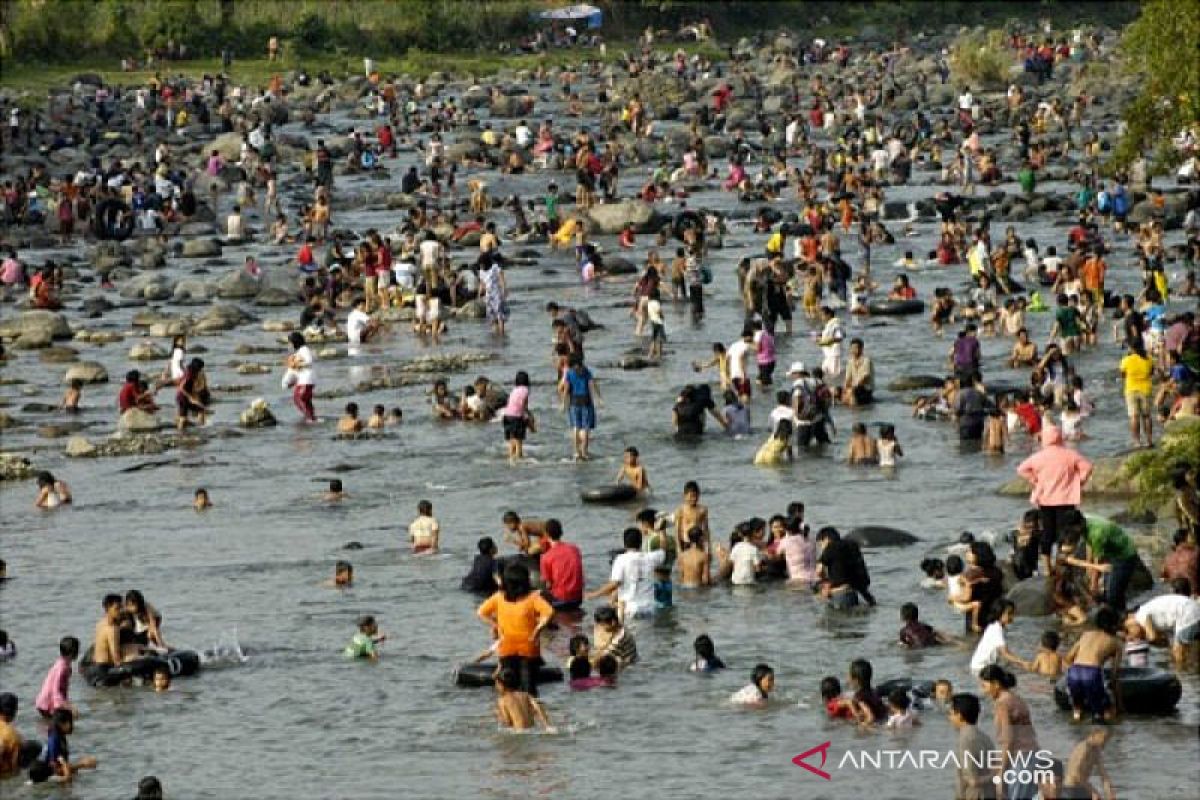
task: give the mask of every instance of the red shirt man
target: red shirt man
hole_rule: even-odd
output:
[[[581,553],[578,547],[573,544],[561,541],[563,533],[561,523],[555,519],[548,519],[545,524],[546,534],[549,539],[549,549],[543,552],[540,559],[540,569],[542,578],[552,599],[552,605],[558,610],[578,608],[582,602],[585,583]]]

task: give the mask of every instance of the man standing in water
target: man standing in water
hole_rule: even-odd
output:
[[[549,540],[549,549],[542,552],[540,559],[540,572],[548,595],[547,599],[556,611],[578,611],[582,601],[585,582],[581,552],[577,546],[571,543],[562,541],[563,529],[559,520],[552,518],[545,521],[545,533]]]
[[[1051,549],[1067,527],[1068,515],[1076,510],[1080,502],[1083,486],[1091,476],[1093,465],[1077,451],[1064,447],[1061,429],[1049,424],[1041,433],[1042,449],[1025,460],[1018,468],[1017,473],[1033,486],[1029,501],[1039,509],[1041,528],[1040,546],[1042,555],[1044,575],[1051,575]]]
[[[110,668],[119,665],[122,661],[118,627],[124,606],[122,598],[119,594],[107,594],[103,600],[104,617],[96,624],[92,660],[96,666]]]
[[[591,431],[595,428],[596,420],[595,401],[602,401],[592,372],[585,366],[581,357],[573,354],[568,360],[568,367],[559,383],[558,389],[562,404],[568,407],[568,415],[574,441],[574,457],[576,461],[590,460],[589,449]]]

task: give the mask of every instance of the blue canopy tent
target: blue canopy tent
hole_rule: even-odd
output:
[[[539,19],[554,22],[575,21],[580,20],[585,21],[587,29],[597,29],[601,27],[603,14],[602,9],[586,4],[579,4],[545,11],[536,14]]]

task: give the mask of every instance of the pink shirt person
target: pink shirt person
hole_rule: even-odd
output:
[[[1039,507],[1058,506],[1078,506],[1081,499],[1082,487],[1091,476],[1093,464],[1075,450],[1063,446],[1063,434],[1057,426],[1047,425],[1041,433],[1042,449],[1025,460],[1018,468],[1017,473],[1032,484],[1031,503]]]
[[[58,709],[69,706],[69,683],[73,671],[71,664],[72,658],[64,655],[55,661],[48,672],[35,702],[35,706],[42,716],[49,717]],[[76,642],[75,649],[79,647]]]

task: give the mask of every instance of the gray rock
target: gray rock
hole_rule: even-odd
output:
[[[130,433],[146,433],[156,431],[164,427],[164,423],[156,415],[137,408],[130,408],[121,415],[118,425],[119,430]]]
[[[180,255],[185,258],[202,258],[217,257],[221,255],[222,249],[220,242],[214,239],[200,238],[184,241]]]
[[[616,203],[609,203],[593,206],[588,212],[588,220],[593,227],[605,234],[618,234],[628,225],[632,225],[636,233],[646,233],[657,232],[668,221],[650,205],[637,200],[628,200]]]
[[[259,281],[242,269],[235,269],[223,276],[217,283],[216,292],[218,297],[229,299],[249,298],[258,295],[262,287]]]
[[[918,538],[909,532],[884,526],[862,526],[853,528],[845,537],[865,548],[872,548],[906,546],[918,542]]]
[[[199,319],[195,326],[195,330],[201,332],[211,332],[228,330],[252,320],[251,316],[234,305],[223,304],[214,306]]]
[[[192,279],[186,279],[178,282],[175,287],[172,298],[175,303],[182,304],[195,304],[206,303],[209,299],[209,291],[207,286],[203,281]]]
[[[103,365],[94,361],[82,361],[71,366],[65,373],[63,383],[69,383],[74,380],[79,380],[86,384],[104,383],[108,382],[108,373]]]
[[[0,482],[25,480],[33,477],[37,471],[28,459],[18,454],[12,453],[0,453]]]
[[[603,265],[603,273],[610,275],[627,275],[636,274],[638,271],[638,266],[628,259],[622,257],[604,258]]]
[[[13,345],[15,349],[22,350],[29,350],[45,348],[50,346],[52,342],[52,338],[49,329],[34,328],[23,332],[18,336]]]
[[[295,294],[286,290],[274,287],[267,287],[259,292],[254,301],[254,305],[266,307],[281,307],[290,305],[298,301]]]
[[[65,449],[65,453],[68,457],[77,458],[95,457],[98,453],[98,448],[84,436],[80,435],[75,435],[70,438],[67,443]]]
[[[136,344],[131,348],[128,358],[131,360],[161,360],[166,358],[168,354],[165,349],[153,342],[149,341],[143,341]]]
[[[16,338],[27,332],[34,331],[44,331],[52,339],[69,339],[73,336],[65,316],[61,313],[45,310],[29,310],[21,313],[18,317],[0,322],[0,336],[7,338]]]
[[[1039,576],[1035,576],[1020,582],[1013,586],[1006,595],[1007,599],[1014,603],[1017,615],[1021,617],[1043,617],[1052,614],[1054,610],[1052,587],[1045,579]]]
[[[886,387],[891,391],[903,391],[941,388],[944,382],[943,378],[937,376],[927,375],[911,375],[909,376],[902,376],[890,382]]]
[[[239,415],[239,422],[243,428],[257,428],[272,427],[277,425],[277,420],[264,401],[257,401]]]

